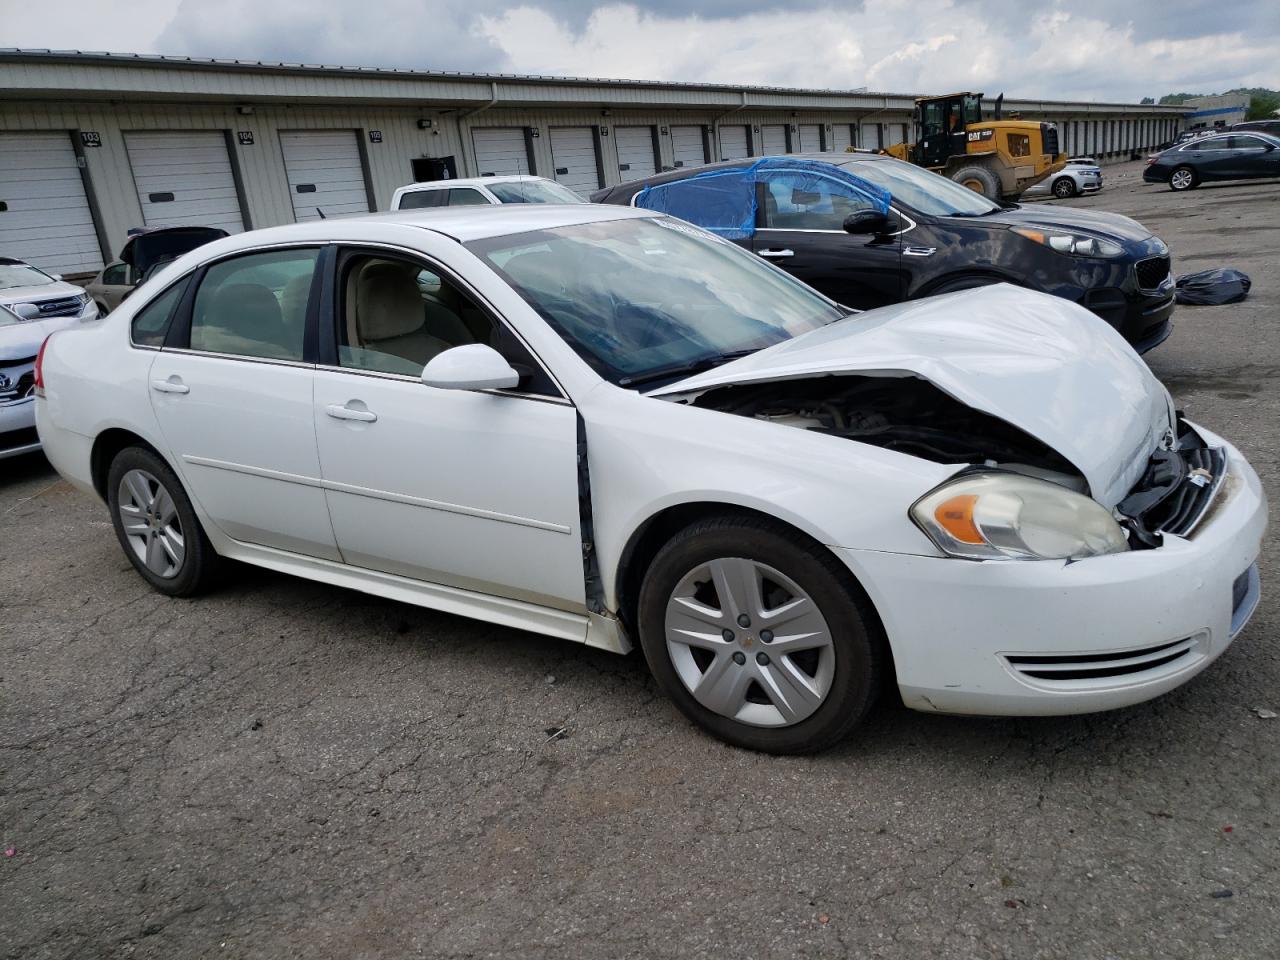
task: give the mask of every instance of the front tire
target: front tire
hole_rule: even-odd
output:
[[[954,181],[981,194],[991,201],[999,203],[1001,199],[1001,185],[999,180],[993,172],[983,166],[972,166],[957,170],[951,177]]]
[[[1075,183],[1068,177],[1060,177],[1052,184],[1052,191],[1055,197],[1062,199],[1071,198],[1077,196],[1079,192],[1076,187]]]
[[[190,597],[205,590],[215,581],[220,559],[209,542],[177,477],[162,458],[149,449],[135,446],[125,448],[112,460],[107,479],[108,502],[115,532],[127,558],[142,577],[156,590],[170,596]]]
[[[1198,186],[1199,180],[1193,168],[1184,165],[1176,168],[1171,172],[1169,182],[1170,189],[1176,192],[1181,192]]]
[[[879,693],[885,644],[877,616],[855,579],[819,544],[779,524],[750,517],[722,516],[701,521],[678,534],[654,557],[641,588],[638,612],[640,641],[646,660],[659,685],[687,717],[726,743],[771,753],[794,754],[818,751],[841,741],[863,718]]]

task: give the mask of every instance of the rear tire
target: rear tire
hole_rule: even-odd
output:
[[[156,590],[170,596],[187,597],[203,592],[213,585],[219,572],[220,560],[209,541],[179,480],[163,459],[148,448],[133,446],[121,450],[111,463],[107,481],[108,503],[116,535],[126,556],[141,576]]]
[[[817,752],[838,742],[859,724],[878,696],[886,646],[879,621],[861,587],[825,548],[785,526],[754,517],[722,516],[705,519],[680,532],[659,551],[646,573],[637,604],[641,647],[657,683],[687,717],[721,740],[740,747],[778,754]]]
[[[1052,189],[1053,196],[1063,199],[1075,197],[1079,194],[1075,184],[1070,177],[1061,177],[1053,182]]]
[[[1184,165],[1176,168],[1171,172],[1169,182],[1170,189],[1176,192],[1180,192],[1194,188],[1199,185],[1199,179],[1194,169]]]
[[[956,182],[983,195],[994,202],[999,203],[1001,199],[1001,187],[999,179],[987,168],[980,166],[970,166],[958,170],[950,177]]]

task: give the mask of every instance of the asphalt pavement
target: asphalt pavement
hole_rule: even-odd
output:
[[[641,662],[246,567],[216,594],[188,602],[155,595],[125,562],[101,503],[75,492],[36,457],[0,464],[0,957],[23,958],[681,957],[1088,958],[1273,958],[1280,955],[1280,717],[1280,695],[1278,549],[1269,537],[1261,561],[1264,597],[1253,622],[1225,655],[1192,683],[1154,702],[1103,715],[1056,719],[977,720],[920,715],[886,703],[846,745],[815,758],[775,758],[727,748],[691,727],[657,691]],[[1176,273],[1227,265],[1251,274],[1255,288],[1245,304],[1177,309],[1174,336],[1147,358],[1188,415],[1237,442],[1261,474],[1274,504],[1280,492],[1280,182],[1207,186],[1182,196],[1140,181],[1141,164],[1108,167],[1101,195],[1053,203],[1119,211],[1143,221],[1171,244]]]

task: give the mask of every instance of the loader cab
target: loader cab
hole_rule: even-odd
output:
[[[943,166],[950,156],[967,153],[966,128],[982,121],[982,94],[968,92],[932,98],[923,98],[916,101],[916,121],[918,129],[916,163],[928,167]]]

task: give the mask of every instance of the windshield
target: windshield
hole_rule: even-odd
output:
[[[675,377],[794,337],[840,318],[845,312],[824,297],[738,247],[672,218],[638,219],[627,218],[472,241],[466,246],[497,270],[588,364],[608,381],[626,386]]]
[[[503,203],[533,203],[548,204],[581,203],[585,202],[580,196],[570,189],[557,183],[545,181],[512,181],[486,184],[487,189]]]
[[[895,201],[927,215],[940,216],[977,216],[999,211],[1000,207],[974,191],[962,186],[947,178],[907,163],[888,160],[863,160],[843,164],[844,169],[888,190]]]
[[[0,289],[14,288],[19,287],[45,285],[55,282],[51,277],[36,268],[24,263],[0,263]]]

